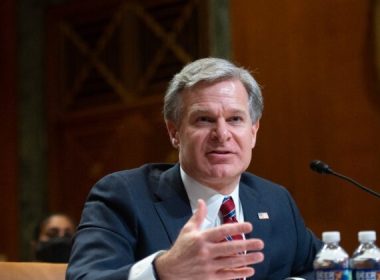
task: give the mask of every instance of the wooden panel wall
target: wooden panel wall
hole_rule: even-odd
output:
[[[330,163],[333,168],[347,174],[380,191],[380,147],[380,92],[376,91],[372,46],[372,6],[375,1],[339,0],[314,2],[297,0],[272,1],[258,0],[230,0],[233,59],[254,71],[263,88],[266,106],[251,169],[255,173],[285,185],[293,194],[309,226],[319,235],[323,230],[337,229],[342,231],[343,244],[351,251],[356,243],[356,231],[363,229],[376,229],[380,235],[379,218],[380,202],[350,185],[331,177],[321,176],[311,172],[308,167],[310,160],[318,158]],[[101,114],[96,118],[87,118],[84,114],[78,123],[76,118],[54,118],[50,125],[50,135],[56,135],[55,158],[49,158],[55,164],[50,167],[51,210],[66,210],[75,214],[80,211],[84,196],[91,184],[99,175],[122,167],[131,167],[148,160],[161,161],[163,157],[170,157],[169,146],[164,133],[160,123],[159,104],[153,101],[144,110],[131,106],[114,112],[105,119]],[[9,260],[17,260],[19,215],[17,185],[17,124],[15,84],[15,63],[16,49],[14,0],[2,0],[0,6],[0,49],[0,124],[1,128],[0,147],[0,222],[3,226],[0,232],[0,254],[5,253]],[[117,134],[120,141],[126,140],[123,149],[133,145],[137,149],[107,154],[104,148],[113,143],[106,143],[107,132]],[[133,136],[135,129],[144,134],[150,145],[149,150]],[[73,171],[73,177],[66,177],[57,173],[61,167]],[[68,152],[74,152],[74,158],[60,162],[61,156]],[[97,124],[93,131],[81,129],[87,122]],[[79,188],[71,183],[84,176],[84,186]],[[48,85],[48,90],[60,89],[53,78]],[[54,69],[57,59],[48,59],[48,70]],[[118,134],[123,127],[119,126],[124,119],[130,129]],[[78,153],[77,149],[84,146],[89,147],[88,154]],[[122,154],[128,157],[119,163],[114,159]],[[158,141],[168,145],[155,149]],[[109,157],[114,164],[102,162]],[[55,114],[59,108],[52,106],[51,111]],[[99,139],[89,145],[88,139]],[[62,78],[61,73],[49,72]],[[96,9],[95,1],[88,1]],[[86,166],[73,163],[90,163]],[[146,123],[147,118],[154,121]],[[82,3],[87,1],[70,1]]]
[[[372,24],[373,1],[340,0],[326,1],[304,1],[300,0],[266,1],[235,0],[230,2],[231,10],[233,58],[239,63],[254,71],[263,88],[265,107],[257,144],[250,169],[257,174],[285,185],[293,194],[305,218],[307,225],[319,235],[326,230],[341,230],[343,243],[351,253],[357,243],[357,230],[375,229],[380,236],[380,200],[336,178],[319,175],[311,172],[308,166],[311,159],[320,159],[329,163],[332,168],[355,178],[362,183],[380,191],[380,92],[375,91]]]
[[[147,162],[174,161],[176,158],[169,142],[161,112],[163,95],[169,80],[185,64],[199,57],[208,55],[206,12],[205,2],[194,0],[179,1],[171,0],[118,1],[91,0],[70,3],[52,8],[48,11],[47,50],[47,80],[49,144],[50,149],[49,166],[50,209],[67,212],[79,220],[83,205],[91,186],[106,174],[123,169],[136,167]]]
[[[17,123],[16,84],[15,80],[16,74],[16,53],[15,49],[16,45],[15,22],[15,5],[13,0],[2,0],[0,4],[0,82],[0,167],[0,259],[16,260],[18,255],[18,224],[19,218],[18,213],[17,170]]]

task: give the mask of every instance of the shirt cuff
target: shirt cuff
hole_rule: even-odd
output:
[[[164,250],[161,250],[137,262],[131,267],[130,272],[128,278],[128,280],[153,280],[157,279],[155,277],[152,263],[155,258],[165,252]]]

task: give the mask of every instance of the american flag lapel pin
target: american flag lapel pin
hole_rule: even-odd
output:
[[[258,212],[258,217],[260,220],[264,220],[269,219],[269,216],[267,212]]]

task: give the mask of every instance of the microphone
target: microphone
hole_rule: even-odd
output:
[[[359,183],[351,178],[336,172],[330,168],[327,164],[319,160],[314,160],[310,163],[310,167],[312,170],[321,174],[330,174],[342,179],[351,183],[357,187],[376,197],[380,198],[380,194],[376,192],[371,189],[364,186]]]

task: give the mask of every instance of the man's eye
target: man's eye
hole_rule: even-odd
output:
[[[201,122],[212,122],[212,119],[209,117],[203,116],[196,119],[198,120],[196,121]]]
[[[229,122],[239,122],[243,121],[243,118],[239,116],[234,116],[230,118],[229,117]]]

